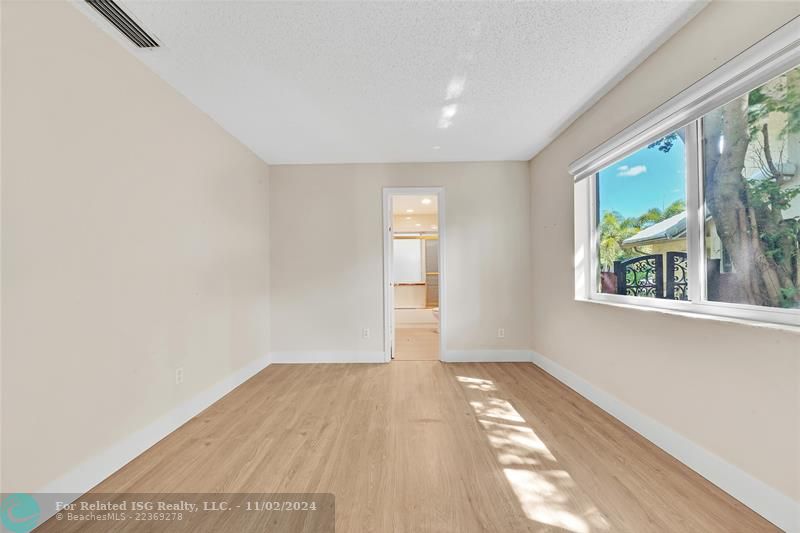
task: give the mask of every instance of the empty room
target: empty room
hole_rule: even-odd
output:
[[[498,1],[0,0],[0,527],[7,532],[445,533],[800,532],[800,1],[566,0]]]

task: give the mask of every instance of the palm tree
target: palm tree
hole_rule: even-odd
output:
[[[640,229],[637,219],[622,217],[620,213],[612,211],[607,211],[603,213],[599,227],[599,254],[602,271],[608,272],[613,270],[613,265],[615,261],[625,258],[629,253],[621,247],[624,240],[636,234]]]
[[[645,228],[685,211],[686,207],[684,200],[677,200],[663,210],[656,208],[651,208],[638,217],[624,217],[617,211],[605,211],[602,216],[599,227],[599,251],[601,270],[605,272],[613,271],[613,266],[615,261],[627,259],[641,255],[640,250],[623,248],[623,242]]]

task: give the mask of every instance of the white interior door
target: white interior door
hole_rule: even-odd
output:
[[[392,215],[393,211],[392,196],[386,190],[384,193],[384,261],[385,307],[384,311],[385,315],[384,325],[385,329],[385,346],[387,361],[393,359],[396,348],[395,344],[394,281],[393,264],[394,260],[393,253],[393,219]]]
[[[389,247],[389,281],[390,325],[389,334],[390,338],[391,360],[396,352],[396,340],[395,329],[396,325],[395,300],[395,282],[394,261],[394,229],[392,226],[391,217],[390,215],[389,234],[389,241],[391,244]],[[392,212],[391,198],[390,200],[390,214]]]
[[[385,359],[388,363],[393,357],[396,351],[395,318],[395,301],[393,265],[394,261],[393,252],[394,230],[393,225],[393,199],[397,196],[437,196],[438,236],[439,241],[438,258],[438,294],[440,359],[446,362],[445,345],[445,312],[446,293],[445,276],[446,267],[445,258],[446,245],[445,236],[445,220],[444,189],[440,187],[388,187],[383,189],[384,277],[384,343]]]

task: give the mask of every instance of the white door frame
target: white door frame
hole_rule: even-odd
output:
[[[383,281],[384,295],[384,362],[390,362],[394,341],[394,288],[392,284],[392,253],[393,241],[392,212],[391,197],[396,196],[437,196],[437,209],[439,244],[438,268],[439,274],[439,314],[440,360],[445,361],[445,335],[446,291],[445,258],[446,254],[445,197],[443,187],[383,187],[383,251],[384,273]]]

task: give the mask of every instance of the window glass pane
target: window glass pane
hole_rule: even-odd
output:
[[[800,272],[798,266],[798,236],[800,232],[800,96],[800,66],[706,115],[702,120],[702,148],[706,218],[705,227],[705,246],[707,261],[706,287],[708,300],[781,308],[800,308]]]
[[[687,299],[688,292],[686,225],[686,178],[685,129],[682,128],[647,146],[599,172],[597,176],[597,213],[598,261],[600,268],[599,292],[654,298]]]

